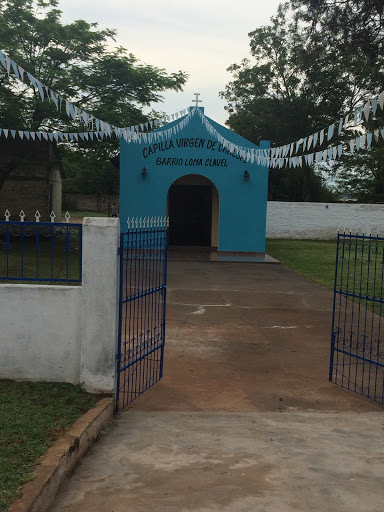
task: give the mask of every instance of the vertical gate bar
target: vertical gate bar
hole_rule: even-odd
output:
[[[118,330],[117,353],[116,360],[117,368],[116,397],[116,410],[119,410],[120,400],[120,381],[121,373],[120,369],[121,365],[121,347],[122,339],[121,335],[122,331],[122,305],[123,283],[123,264],[124,242],[124,235],[120,233],[120,246],[119,263],[120,267],[119,286],[119,317]]]
[[[9,277],[9,258],[10,240],[9,227],[9,223],[8,221],[5,225],[6,233],[6,275],[8,279]]]
[[[335,269],[334,288],[333,307],[332,322],[331,345],[330,365],[329,372],[329,381],[333,381],[333,367],[334,359],[335,337],[334,329],[335,323],[335,311],[336,301],[337,279],[338,264],[339,246],[340,235],[338,231],[337,237],[336,260]]]
[[[372,340],[374,329],[374,321],[376,306],[375,301],[372,302],[373,310],[371,313],[370,331],[370,337],[369,348],[370,360],[372,356],[373,342],[373,338]],[[375,300],[376,288],[376,275],[377,255],[377,251],[374,251],[375,254],[373,276],[373,285],[372,296]],[[368,395],[371,396],[371,374],[373,369],[371,361],[369,365],[368,386]],[[373,240],[373,236],[370,236],[370,264],[372,263],[371,259],[372,253],[371,249]],[[374,394],[375,396],[375,391]]]
[[[50,231],[50,236],[51,256],[50,260],[51,259],[50,263],[51,269],[50,276],[52,280],[53,278],[53,257],[54,251],[54,230],[53,226],[51,226],[49,227]],[[67,279],[69,278],[68,273],[68,264],[67,266],[67,270],[66,275]]]
[[[82,226],[80,226],[79,228],[78,226],[79,245],[79,280],[82,281]]]
[[[23,256],[24,250],[24,227],[23,222],[21,226],[20,225],[21,233],[21,277],[24,278],[24,260]]]
[[[148,288],[147,269],[148,258],[147,251],[147,247],[148,231],[146,227],[143,233],[144,260],[143,272],[144,278],[144,284],[143,288],[145,292],[143,299],[143,330],[144,350],[147,352],[149,348],[149,344],[146,333],[147,323],[147,300],[148,296],[147,292]],[[147,372],[147,364],[144,370],[144,379],[146,383],[148,379]]]
[[[342,236],[342,253],[341,264],[340,283],[339,298],[340,296],[339,303],[339,315],[338,319],[337,342],[337,346],[339,349],[340,334],[341,332],[340,323],[342,312],[342,302],[344,299],[341,293],[343,289],[344,268],[345,250],[345,238],[346,236],[345,233]],[[341,377],[341,385],[343,385],[343,375],[342,370],[340,373],[339,365],[340,365],[339,361],[340,355],[337,351],[336,358],[336,370],[337,368],[336,376]]]
[[[365,244],[364,243],[364,238],[362,238],[361,257],[360,274],[360,278],[359,301],[359,306],[358,323],[358,327],[357,346],[359,346],[360,330],[361,311],[362,295],[363,270],[363,262],[364,258],[363,257]],[[361,384],[361,391],[363,388],[364,370],[365,368],[364,361],[362,361]],[[357,381],[357,371],[358,363],[356,363],[356,374],[355,389],[356,391]],[[364,333],[363,336],[363,351],[365,348],[365,342]]]
[[[354,325],[355,312],[356,304],[356,276],[357,262],[358,242],[358,238],[355,238],[355,252],[354,256],[353,279],[353,291],[352,289],[353,296],[351,308],[352,316],[352,325]],[[351,331],[351,348],[350,352],[352,352],[353,333]],[[357,362],[356,360],[355,377],[355,388],[356,386],[356,376],[357,366]],[[356,330],[356,343],[358,343],[358,333]],[[350,380],[351,378],[351,372],[350,370],[349,374]],[[359,320],[359,313],[357,316],[357,320]]]
[[[134,334],[132,323],[132,311],[133,307],[132,302],[132,284],[133,276],[132,278],[133,268],[133,233],[130,229],[128,235],[127,260],[126,264],[127,268],[127,272],[126,305],[126,324],[128,324],[128,357],[126,363],[130,359],[134,352],[133,342]],[[127,398],[127,404],[129,403],[128,396],[129,390],[133,388],[130,385],[130,370],[128,369],[124,371],[126,375],[125,380],[125,395]],[[128,297],[129,299],[129,317],[128,314]],[[129,268],[129,279],[128,276],[128,266]],[[125,337],[126,341],[127,341],[127,336]]]
[[[139,347],[138,348],[139,334],[139,324],[138,320],[139,312],[139,306],[137,297],[139,289],[139,269],[140,263],[138,259],[138,251],[140,243],[139,236],[139,228],[136,228],[135,233],[136,237],[135,238],[135,285],[134,287],[136,298],[133,302],[134,315],[133,314],[135,325],[135,349],[134,353],[137,354]],[[138,371],[136,371],[134,379],[135,381],[134,397],[136,398],[137,394],[137,390],[138,380],[137,375]],[[140,371],[140,366],[139,367],[135,369]]]
[[[36,242],[35,240],[36,246],[36,276],[38,279],[39,275],[39,243],[40,227],[41,226],[37,225],[36,236]]]
[[[143,298],[144,287],[144,230],[140,229],[140,245],[141,249],[140,253],[141,261],[140,270],[141,276],[141,284],[139,304],[140,310],[140,356],[141,358],[145,357],[145,347],[143,339],[143,305],[144,297]],[[143,392],[145,388],[145,365],[144,363],[141,369],[140,382],[140,392]]]
[[[384,267],[384,245],[382,240],[381,243],[381,278],[380,295],[378,328],[377,341],[377,353],[376,362],[379,362],[381,347],[380,337],[381,333],[381,318],[382,314],[383,294]],[[384,399],[384,379],[382,376],[381,396],[381,403]],[[377,381],[377,375],[378,365],[376,365],[376,383]],[[377,237],[378,239],[378,234]],[[382,375],[382,371],[381,374]]]
[[[168,227],[165,231],[164,250],[163,275],[163,292],[162,315],[162,335],[163,341],[161,351],[161,361],[160,374],[160,378],[162,378],[163,374],[164,350],[165,344],[165,332],[166,310],[167,283],[167,271],[168,249]]]
[[[156,334],[156,346],[160,345],[159,344],[159,287],[160,283],[159,274],[159,262],[161,258],[160,233],[161,228],[160,223],[156,230],[156,260],[155,283],[156,290],[155,295],[155,312]],[[151,373],[153,376],[154,381],[157,376],[157,364],[156,355],[157,351],[152,354],[151,360]]]
[[[367,329],[368,304],[369,285],[370,277],[370,266],[371,260],[370,262],[371,250],[371,240],[369,236],[368,241],[368,249],[367,270],[366,280],[365,301],[365,306],[364,329],[364,339],[363,356],[365,355],[366,351],[367,332],[366,327]],[[368,373],[368,378],[369,380],[370,363],[366,366]],[[364,383],[364,379],[362,385],[363,392],[365,388]],[[369,397],[369,386],[367,392]],[[364,252],[363,255],[364,258]]]
[[[347,250],[348,256],[347,275],[346,288],[346,293],[350,293],[350,277],[351,255],[351,248],[352,244],[351,231],[348,246],[348,252]],[[347,324],[348,312],[348,306],[350,302],[346,296],[345,318],[344,323],[344,346],[348,336],[350,348],[352,343],[351,339],[352,325],[351,325],[349,337],[345,331],[345,328]],[[350,380],[351,363],[351,359],[352,358],[348,357],[349,364],[348,365],[348,377],[347,381],[349,386]],[[352,310],[352,304],[351,307]]]

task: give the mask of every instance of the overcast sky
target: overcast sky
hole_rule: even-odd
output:
[[[188,2],[181,0],[106,0],[60,0],[59,6],[63,13],[63,20],[67,23],[77,19],[84,19],[89,22],[98,22],[100,27],[116,28],[118,32],[117,44],[126,48],[144,63],[163,68],[169,73],[182,70],[191,75],[183,92],[174,92],[166,93],[164,103],[153,107],[171,114],[192,105],[195,93],[200,93],[206,115],[223,124],[227,117],[224,107],[225,102],[217,96],[231,79],[231,75],[225,71],[228,66],[250,56],[248,33],[258,27],[268,24],[270,16],[275,13],[280,0],[195,0]]]

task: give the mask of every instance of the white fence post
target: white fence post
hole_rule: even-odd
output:
[[[116,344],[118,324],[118,297],[119,275],[118,253],[120,228],[119,220],[115,218],[84,218],[83,225],[83,264],[82,297],[83,304],[82,321],[80,381],[88,392],[113,392],[115,384],[115,370]]]

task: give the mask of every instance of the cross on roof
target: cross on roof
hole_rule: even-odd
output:
[[[200,103],[203,101],[198,99],[198,98],[200,95],[200,93],[195,93],[193,94],[197,97],[193,100],[191,101],[194,102],[195,102],[195,106],[198,107],[198,103]]]

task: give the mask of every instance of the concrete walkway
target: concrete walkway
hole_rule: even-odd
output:
[[[169,268],[166,353],[163,380],[117,416],[62,490],[53,509],[57,512],[144,512],[155,510],[162,512],[294,512],[366,512],[382,510],[384,501],[384,431],[384,408],[372,401],[328,383],[328,371],[332,302],[332,293],[278,265],[227,263],[171,262]]]

